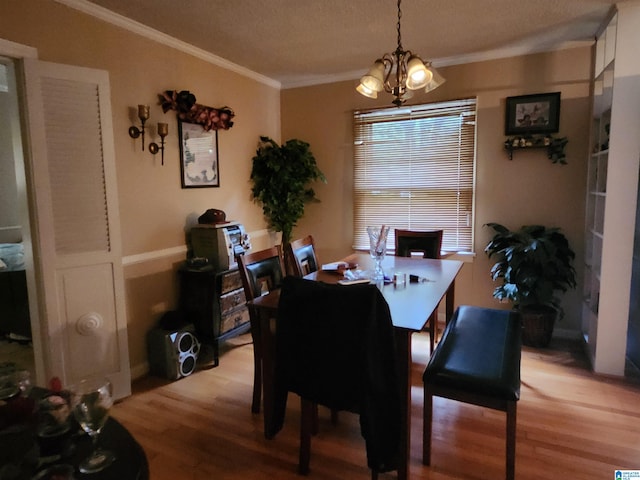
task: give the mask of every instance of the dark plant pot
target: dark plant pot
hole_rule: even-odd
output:
[[[534,347],[547,347],[551,340],[555,322],[557,316],[557,312],[554,308],[546,306],[522,306],[519,308],[522,318],[523,327],[522,334],[522,340],[524,345]]]

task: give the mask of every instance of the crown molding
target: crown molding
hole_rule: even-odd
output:
[[[114,12],[85,0],[54,0],[59,3],[144,37],[178,50],[215,65],[239,74],[271,87],[281,89],[281,83],[230,61],[187,43]]]
[[[432,62],[436,68],[455,65],[480,62],[527,55],[583,47],[592,45],[595,40],[575,41],[563,42],[556,44],[533,47],[530,45],[522,45],[503,48],[457,56],[437,59]]]
[[[487,51],[430,60],[433,66],[437,68],[449,66],[480,62],[527,55],[561,50],[589,46],[593,44],[594,40],[580,41],[563,42],[558,44],[542,46],[535,48],[525,45],[509,47]],[[351,71],[333,75],[326,75],[316,76],[282,82],[282,90],[339,82],[343,81],[358,80],[366,71],[366,69]]]

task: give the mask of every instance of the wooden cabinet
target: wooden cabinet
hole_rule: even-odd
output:
[[[217,271],[211,267],[191,268],[186,265],[178,270],[180,285],[180,293],[179,308],[194,325],[196,331],[196,335],[203,345],[213,347],[213,363],[216,367],[219,363],[219,342],[236,336],[249,331],[250,327],[249,313],[239,271],[237,268],[223,271]]]
[[[582,332],[593,369],[599,373],[620,376],[624,375],[626,343],[631,301],[630,296],[634,234],[640,153],[640,65],[637,61],[637,47],[640,43],[640,4],[636,2],[621,3],[598,35],[594,50],[593,101],[586,203],[584,277],[583,289]]]

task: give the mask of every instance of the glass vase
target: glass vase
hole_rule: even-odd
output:
[[[383,225],[382,227],[367,226],[367,232],[369,236],[370,246],[370,256],[374,259],[375,265],[372,277],[372,279],[377,283],[384,280],[384,272],[382,266],[382,262],[385,256],[386,252],[387,237],[389,232],[389,227]]]

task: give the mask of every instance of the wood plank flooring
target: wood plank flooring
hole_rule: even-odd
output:
[[[113,407],[112,414],[132,432],[147,453],[152,480],[249,479],[300,479],[296,472],[298,449],[299,399],[290,395],[285,427],[273,440],[263,439],[262,416],[250,413],[253,371],[252,346],[247,344],[225,348],[219,367],[200,371],[175,382],[149,376],[134,383],[134,394]],[[524,480],[564,479],[581,480],[613,479],[615,469],[640,469],[640,383],[600,377],[592,374],[579,345],[568,342],[556,342],[548,349],[524,349],[522,361],[522,389],[518,409],[516,459],[516,478]],[[438,398],[434,400],[434,416],[432,466],[426,467],[421,464],[422,406],[423,398],[421,376],[428,359],[428,334],[416,334],[413,341],[412,417],[410,478],[437,480],[484,480],[504,478],[504,455],[505,413]],[[355,414],[341,413],[338,426],[331,425],[328,411],[320,410],[320,434],[313,438],[310,479],[342,480],[371,478],[366,463],[365,447]],[[394,473],[380,475],[381,479],[397,477]]]

